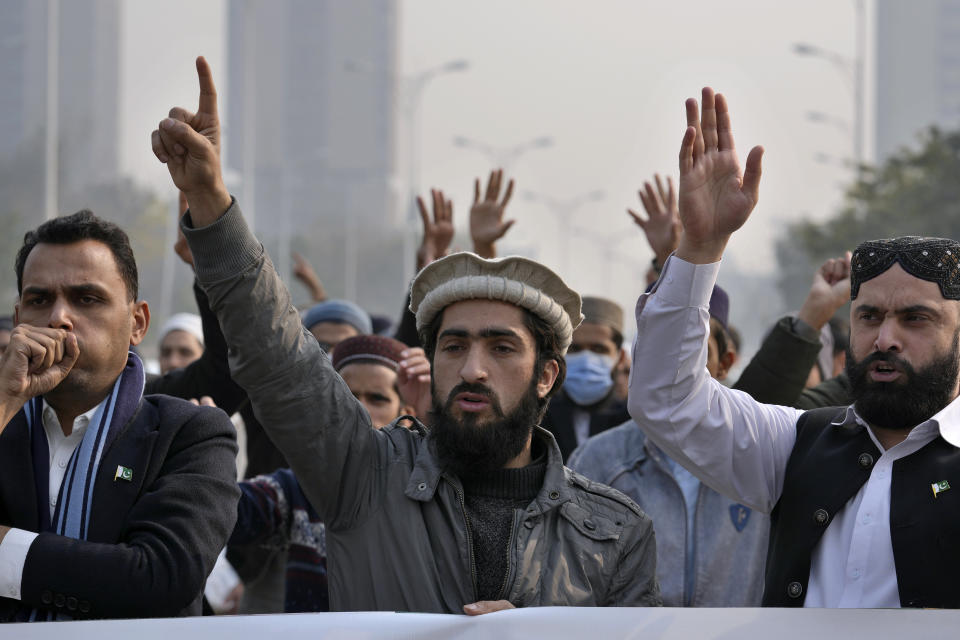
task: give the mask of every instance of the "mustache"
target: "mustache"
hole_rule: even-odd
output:
[[[442,410],[449,416],[453,413],[456,396],[461,393],[471,393],[483,396],[489,400],[491,409],[495,416],[503,418],[504,414],[500,404],[499,399],[494,391],[485,385],[478,383],[472,383],[464,381],[456,385],[449,393]]]
[[[482,395],[492,400],[496,400],[496,395],[493,390],[483,384],[477,383],[461,382],[452,389],[448,395],[447,402],[452,403],[454,398],[461,393],[473,393],[478,395]]]
[[[858,370],[865,371],[872,364],[882,362],[896,366],[911,376],[915,373],[914,369],[911,364],[894,353],[888,352],[874,352],[865,357],[863,360],[856,362],[856,366]]]

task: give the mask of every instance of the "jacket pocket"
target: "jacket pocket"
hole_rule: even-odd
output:
[[[623,529],[623,522],[614,522],[606,517],[592,512],[573,502],[566,502],[561,506],[560,511],[561,516],[583,535],[591,539],[599,541],[618,541]]]

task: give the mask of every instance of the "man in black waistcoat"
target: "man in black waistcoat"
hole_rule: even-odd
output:
[[[847,607],[960,607],[960,594],[951,581],[960,566],[960,403],[957,399],[960,333],[960,243],[952,240],[912,237],[866,242],[855,250],[850,264],[851,332],[846,365],[855,398],[852,406],[809,411],[760,404],[711,380],[705,368],[709,295],[728,239],[744,223],[758,200],[762,147],[751,149],[743,173],[735,153],[726,101],[707,87],[702,94],[702,118],[695,99],[686,101],[688,126],[680,150],[680,214],[684,229],[680,244],[651,292],[640,297],[637,307],[638,333],[629,402],[630,414],[653,441],[710,486],[746,505],[771,513],[772,525],[763,603],[769,606]],[[838,260],[821,287],[824,297],[845,285],[846,267]],[[637,366],[642,362],[661,362],[659,367]]]

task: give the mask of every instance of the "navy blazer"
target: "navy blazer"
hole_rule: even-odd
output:
[[[94,484],[90,528],[86,541],[41,532],[29,549],[22,576],[21,602],[0,597],[0,620],[10,621],[19,607],[38,607],[77,618],[154,617],[200,614],[203,585],[233,528],[236,517],[239,492],[236,481],[236,434],[224,411],[161,395],[144,396],[136,413],[104,453]],[[37,532],[40,524],[28,430],[22,410],[0,435],[0,524]],[[131,481],[114,478],[118,465],[133,471]]]

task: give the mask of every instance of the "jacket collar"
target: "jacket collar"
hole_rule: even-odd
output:
[[[567,481],[560,450],[552,434],[539,426],[534,426],[533,437],[541,439],[547,450],[547,463],[543,485],[531,506],[536,506],[542,513],[571,499],[574,491]],[[433,499],[442,478],[451,483],[456,491],[462,492],[462,486],[458,478],[442,471],[429,441],[425,436],[417,453],[405,491],[407,497],[417,501],[426,502]]]

